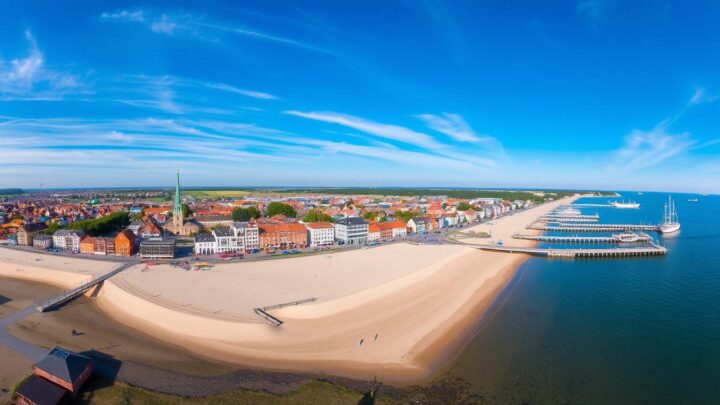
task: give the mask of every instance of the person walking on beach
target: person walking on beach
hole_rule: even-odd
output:
[[[378,337],[378,333],[376,333],[374,339],[376,341]]]
[[[359,341],[359,346],[362,346],[364,339],[364,338]]]

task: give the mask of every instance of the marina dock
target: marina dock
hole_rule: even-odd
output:
[[[567,236],[531,235],[526,234],[514,234],[513,238],[518,239],[531,240],[545,242],[568,243],[595,243],[599,244],[604,243],[623,243],[619,238],[611,236],[583,236],[579,235]],[[648,242],[653,241],[651,237],[645,233],[641,233],[638,240],[636,242]],[[631,243],[636,243],[634,242],[628,242]]]
[[[599,219],[599,215],[597,214],[592,215],[574,214],[576,215],[570,214],[565,214],[551,213],[541,217],[541,218],[554,219],[576,218],[583,219]]]
[[[568,217],[544,217],[539,219],[540,222],[555,223],[594,223],[598,221],[598,218],[590,218]]]
[[[667,248],[651,243],[649,247],[625,248],[589,249],[555,249],[545,248],[523,247],[500,246],[492,245],[468,245],[474,248],[483,250],[516,253],[522,253],[548,257],[553,258],[599,258],[622,257],[633,257],[663,255],[667,254]]]
[[[551,226],[535,223],[529,227],[529,229],[545,231],[562,232],[605,232],[628,231],[646,231],[655,232],[659,231],[659,226],[655,225],[633,224],[567,224],[567,223],[556,226]]]

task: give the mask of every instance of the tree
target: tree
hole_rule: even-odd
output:
[[[64,228],[60,226],[59,223],[55,222],[51,222],[48,226],[43,232],[45,234],[50,235],[54,234],[57,230]]]
[[[474,209],[473,208],[473,206],[466,202],[460,202],[458,205],[457,209],[460,211],[465,211]]]
[[[417,212],[413,211],[398,211],[393,214],[393,218],[401,220],[404,222],[406,222],[413,218],[414,218],[418,215]]]
[[[332,221],[332,217],[322,212],[316,210],[312,210],[307,213],[303,219],[303,221],[309,223],[322,221],[323,222],[330,222]]]
[[[91,236],[96,236],[103,235],[127,226],[129,222],[129,214],[126,212],[116,212],[94,219],[88,219],[74,222],[67,227],[67,229],[76,230],[81,230]]]
[[[260,211],[254,206],[251,206],[247,208],[237,207],[232,210],[232,219],[235,221],[248,221],[251,219],[258,219],[261,215]]]
[[[184,203],[181,205],[182,209],[183,217],[186,218],[187,218],[192,214],[192,210],[190,208],[188,204]]]
[[[364,219],[373,221],[384,218],[385,217],[385,213],[381,211],[370,211],[363,214]]]
[[[296,210],[290,205],[279,202],[272,202],[268,204],[267,211],[267,215],[271,217],[277,215],[284,215],[288,217],[295,218],[297,214]]]

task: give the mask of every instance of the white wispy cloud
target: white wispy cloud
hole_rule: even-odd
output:
[[[470,142],[474,143],[481,142],[492,142],[496,140],[490,136],[477,134],[459,114],[449,113],[444,113],[440,116],[431,114],[423,114],[416,116],[427,124],[431,129],[449,136],[455,140],[462,142]]]
[[[30,31],[25,31],[25,37],[29,44],[29,48],[26,56],[7,61],[0,58],[0,94],[5,101],[19,98],[38,99],[58,99],[68,92],[75,91],[81,87],[77,77],[72,74],[55,70],[47,66],[43,52],[39,48],[36,40]]]
[[[669,132],[667,122],[663,122],[649,131],[637,130],[633,131],[625,137],[624,144],[615,154],[616,158],[612,167],[619,167],[623,170],[636,170],[656,166],[674,157],[676,157],[688,151],[695,146],[697,142],[693,139],[689,133],[680,133],[674,134]]]
[[[576,12],[585,18],[593,29],[598,29],[601,24],[604,23],[610,10],[614,4],[614,0],[579,0],[576,4]]]
[[[263,92],[256,91],[243,89],[230,85],[222,83],[206,83],[205,85],[209,88],[220,90],[232,93],[240,94],[246,96],[259,99],[278,99],[275,95]]]
[[[351,128],[380,137],[413,145],[428,149],[436,149],[443,147],[429,135],[412,130],[408,128],[396,125],[380,123],[359,117],[333,112],[303,112],[294,110],[284,111],[287,114],[312,120],[336,124]]]
[[[160,13],[151,9],[135,9],[101,13],[100,18],[104,20],[128,23],[138,23],[144,25],[153,32],[166,35],[185,34],[201,39],[216,42],[221,34],[232,34],[256,40],[275,43],[322,53],[334,53],[333,51],[295,39],[267,33],[259,30],[246,27],[212,21],[207,17],[178,12]]]
[[[707,90],[703,87],[699,87],[695,89],[695,90],[691,98],[688,103],[688,106],[696,105],[709,102],[711,103],[717,100],[719,96],[708,94]]]

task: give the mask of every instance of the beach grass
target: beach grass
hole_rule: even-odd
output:
[[[358,404],[363,399],[364,393],[325,381],[316,380],[301,386],[298,390],[283,394],[275,394],[264,391],[257,391],[237,389],[206,397],[185,397],[159,393],[135,387],[119,382],[110,384],[98,377],[88,382],[85,388],[78,398],[76,402],[82,404],[117,404],[154,405],[177,404],[181,405],[226,404],[330,404]],[[375,400],[374,404],[387,404],[395,402],[389,397],[385,399],[380,394]]]

